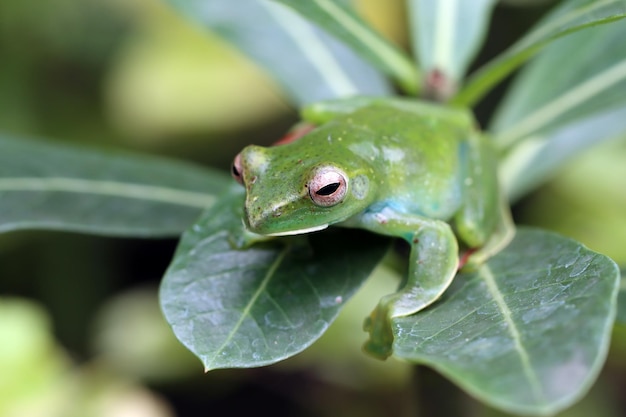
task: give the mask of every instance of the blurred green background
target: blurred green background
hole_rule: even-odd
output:
[[[275,415],[324,416],[429,416],[443,407],[447,415],[501,415],[482,406],[427,369],[415,369],[397,361],[378,362],[361,354],[361,322],[378,296],[394,286],[394,275],[382,266],[319,343],[301,355],[274,366],[250,370],[216,371],[204,376],[200,363],[175,340],[158,310],[157,287],[176,246],[176,240],[117,239],[48,232],[19,232],[0,234],[0,416],[195,416],[265,412]],[[1,0],[0,5],[0,132],[95,147],[121,148],[178,158],[226,170],[237,151],[247,143],[270,144],[296,121],[296,110],[265,74],[222,41],[187,23],[158,0]],[[601,146],[570,163],[557,177],[513,207],[517,222],[544,227],[570,236],[626,266],[626,141],[621,138]],[[563,415],[625,416],[619,387],[626,379],[622,369],[626,336],[618,326],[610,359],[602,379],[583,403]],[[517,1],[502,2],[496,9],[487,44],[477,61],[483,61],[509,45],[548,9],[555,1]],[[357,9],[388,37],[407,47],[402,1],[359,0]],[[489,96],[477,109],[478,118],[485,124],[507,84]]]

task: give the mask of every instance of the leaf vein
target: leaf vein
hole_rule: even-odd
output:
[[[519,122],[497,136],[502,146],[506,147],[511,145],[515,142],[547,125],[550,121],[554,120],[587,100],[618,83],[626,78],[626,60],[623,60],[582,83],[561,96],[556,98],[528,115]]]
[[[334,91],[337,96],[343,96],[352,95],[358,93],[358,89],[343,70],[335,58],[323,44],[318,36],[309,26],[299,23],[285,14],[286,10],[279,9],[280,5],[273,3],[259,2],[260,5],[264,6],[277,23],[291,36],[292,40],[300,45],[300,49],[311,65],[317,69],[319,73],[323,76],[328,84]]]
[[[214,196],[208,194],[153,185],[103,180],[93,180],[63,177],[12,177],[10,178],[0,178],[0,191],[25,192],[63,192],[105,195],[133,199],[157,201],[166,203],[196,207],[205,208],[213,204],[215,200]]]
[[[212,364],[225,348],[233,339],[235,334],[239,329],[243,323],[246,317],[250,316],[250,313],[252,308],[260,296],[266,289],[268,284],[274,276],[276,271],[283,261],[289,251],[289,246],[286,246],[278,255],[275,260],[267,271],[260,284],[241,313],[240,318],[229,333],[220,347],[214,352],[212,359],[205,367],[206,372],[212,368]]]
[[[490,268],[485,264],[479,271],[479,275],[485,283],[490,293],[497,305],[507,325],[508,332],[513,340],[515,348],[519,355],[523,370],[533,393],[538,401],[543,399],[541,385],[539,379],[533,370],[529,355],[523,344],[521,335],[512,317],[512,313],[508,307],[492,273]]]

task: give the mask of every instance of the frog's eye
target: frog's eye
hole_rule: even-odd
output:
[[[243,184],[243,179],[242,175],[243,173],[241,163],[241,154],[238,154],[235,158],[232,165],[231,170],[231,174],[234,179],[241,184]]]
[[[309,194],[311,199],[316,205],[325,207],[332,206],[341,202],[346,195],[347,187],[347,179],[344,173],[336,167],[324,166],[314,171],[313,175],[308,184]]]

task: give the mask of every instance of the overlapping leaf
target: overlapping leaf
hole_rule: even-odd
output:
[[[167,0],[177,9],[193,20],[207,27],[228,41],[266,70],[287,93],[293,101],[299,104],[356,94],[386,95],[390,93],[390,89],[385,79],[369,65],[356,56],[350,49],[332,38],[283,5],[267,0],[238,0],[236,4],[229,0]]]
[[[551,415],[570,405],[582,396],[594,381],[605,359],[616,309],[616,299],[619,281],[619,269],[609,258],[591,251],[576,242],[551,233],[537,230],[521,229],[511,244],[475,273],[458,275],[452,287],[438,304],[420,314],[396,320],[394,324],[395,341],[394,346],[395,355],[406,360],[427,364],[437,369],[469,392],[487,403],[509,412],[537,415]]]
[[[492,9],[495,4],[495,0],[475,0],[470,2],[462,0],[444,0],[440,1],[424,0],[410,0],[408,3],[410,12],[413,46],[421,68],[425,73],[440,72],[448,83],[455,85],[459,84],[472,59],[481,45],[487,30]]]
[[[563,164],[582,151],[605,140],[626,134],[626,126],[623,122],[626,110],[626,54],[626,23],[619,22],[592,28],[568,36],[547,47],[518,77],[506,97],[491,125],[496,143],[505,150],[512,147],[502,165],[502,179],[510,199],[516,199],[545,180]]]
[[[626,118],[626,107],[606,110],[571,122],[564,126],[527,139],[514,148],[512,152],[502,160],[500,172],[500,181],[510,201],[515,201],[555,174],[560,167],[582,152],[604,141],[614,139],[620,136],[626,137],[626,126],[623,122]]]
[[[542,21],[529,33],[500,55],[470,76],[462,90],[453,98],[452,102],[457,105],[472,106],[497,84],[549,43],[564,36],[583,29],[617,21],[626,18],[626,2],[622,0],[571,0],[564,3]],[[552,79],[557,80],[560,68],[565,68],[561,60],[556,67],[552,67]],[[585,56],[578,51],[579,56]],[[547,84],[542,81],[541,86]]]
[[[0,232],[22,229],[52,229],[120,236],[176,236],[189,227],[201,212],[215,201],[215,195],[221,192],[228,180],[224,174],[188,164],[147,156],[101,150],[90,150],[0,136]]]
[[[184,234],[174,259],[162,282],[160,294],[162,309],[179,340],[201,359],[206,369],[252,367],[274,363],[300,352],[320,337],[337,315],[343,305],[361,285],[382,257],[387,247],[387,239],[362,232],[342,230],[338,233],[329,231],[304,237],[284,238],[243,249],[234,249],[230,243],[242,229],[241,219],[243,203],[242,192],[238,190],[222,199],[202,216],[194,226]]]
[[[312,0],[308,1],[294,0],[273,0],[289,6],[300,13],[304,17],[335,36],[347,44],[362,57],[389,75],[408,93],[416,94],[420,86],[419,73],[409,57],[379,34],[353,12],[344,2],[336,0]]]
[[[626,107],[626,55],[626,23],[618,23],[592,28],[568,36],[547,47],[544,52],[525,69],[509,91],[503,104],[499,109],[490,127],[501,147],[508,147],[530,135],[543,133],[607,110]]]

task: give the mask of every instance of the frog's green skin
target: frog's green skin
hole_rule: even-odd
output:
[[[356,98],[316,104],[303,110],[303,119],[320,126],[289,144],[273,147],[248,146],[236,157],[233,169],[234,175],[246,187],[245,224],[250,231],[262,235],[281,235],[305,233],[322,229],[332,224],[366,229],[377,233],[403,238],[411,245],[410,264],[406,285],[397,292],[384,297],[364,324],[371,337],[364,348],[373,355],[384,358],[391,354],[393,338],[390,319],[413,314],[434,302],[451,283],[459,264],[459,245],[474,250],[467,263],[476,266],[506,245],[512,236],[513,229],[507,207],[501,202],[496,175],[496,158],[489,144],[477,130],[469,112],[401,99]]]

